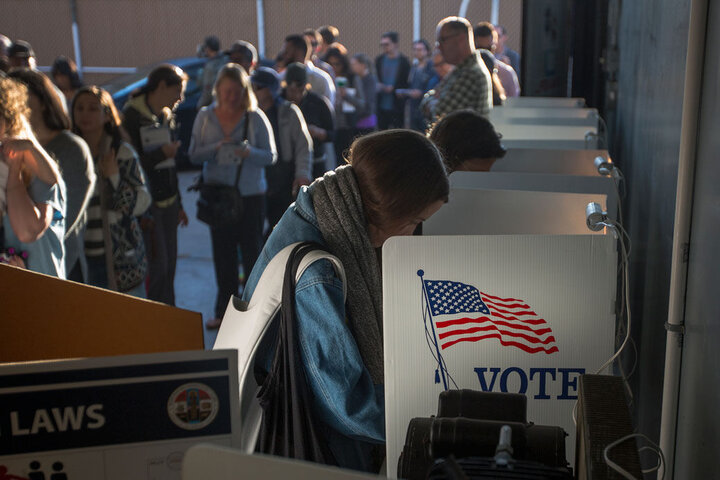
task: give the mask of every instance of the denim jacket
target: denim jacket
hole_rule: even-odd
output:
[[[191,141],[188,153],[192,163],[198,165],[202,164],[204,182],[234,185],[237,165],[219,165],[216,160],[216,152],[225,137],[214,110],[215,103],[201,109],[198,113],[193,126]],[[238,188],[243,196],[264,194],[268,188],[265,176],[265,167],[274,163],[278,157],[273,132],[268,120],[260,109],[248,113],[250,124],[248,130],[248,138],[250,149],[250,155],[243,160],[243,165],[239,180]],[[231,135],[233,141],[239,144],[243,141],[243,136],[245,120],[243,118],[235,127]]]
[[[310,389],[313,395],[315,412],[324,423],[324,430],[332,452],[341,467],[368,471],[372,468],[370,454],[373,444],[385,443],[384,392],[382,385],[374,385],[360,355],[358,347],[346,321],[342,285],[329,261],[321,261],[309,266],[296,285],[296,310],[302,358]],[[295,242],[313,241],[325,246],[316,218],[309,187],[302,187],[295,203],[290,206],[271,234],[247,282],[242,300],[249,301],[262,273],[272,258],[283,248]],[[269,370],[275,345],[266,345],[260,349],[258,360]]]

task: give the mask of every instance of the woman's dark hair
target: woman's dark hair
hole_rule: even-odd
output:
[[[47,76],[40,72],[26,68],[14,69],[7,75],[25,85],[28,89],[28,93],[37,97],[43,107],[42,114],[43,121],[46,127],[53,131],[64,130],[69,130],[71,125],[70,120],[63,106],[64,99],[60,98],[52,82]]]
[[[326,25],[319,28],[318,32],[322,38],[324,43],[327,45],[334,43],[339,37],[339,31],[337,27],[330,25]]]
[[[164,81],[167,86],[172,86],[179,85],[188,80],[188,75],[180,68],[171,64],[162,64],[152,70],[148,76],[145,86],[132,93],[132,97],[136,97],[143,94],[147,94],[155,91],[159,86],[161,81]]]
[[[418,44],[418,43],[423,45],[425,47],[428,57],[432,54],[432,51],[428,42],[424,39],[418,39],[413,42],[413,45]]]
[[[446,115],[433,125],[428,135],[444,155],[446,165],[449,172],[456,171],[464,160],[477,159],[502,158],[506,152],[500,141],[501,137],[495,130],[491,122],[477,112],[468,109],[453,112]]]
[[[340,61],[341,65],[341,70],[340,75],[347,77],[353,74],[350,69],[350,67],[348,55],[344,54],[342,50],[336,47],[330,47],[327,51],[325,57],[325,62],[330,63],[331,57],[335,57]]]
[[[392,227],[415,217],[433,203],[439,200],[447,201],[449,196],[449,183],[440,152],[434,144],[420,133],[408,130],[395,129],[372,133],[356,139],[351,146],[347,162],[351,164],[357,179],[368,223],[383,228]]]
[[[364,53],[358,53],[354,54],[352,58],[353,58],[360,63],[364,64],[367,68],[368,74],[374,73],[373,72],[373,66],[371,61],[369,57]]]
[[[61,55],[55,59],[51,68],[51,76],[53,77],[58,74],[66,76],[70,79],[70,86],[74,89],[82,87],[83,83],[79,75],[76,64],[73,60]]]
[[[109,134],[112,140],[111,145],[113,149],[117,151],[121,142],[127,140],[127,135],[122,128],[122,122],[119,114],[111,95],[105,90],[97,86],[93,85],[91,86],[85,86],[79,89],[73,98],[71,108],[71,115],[74,133],[82,137],[82,132],[77,128],[74,116],[74,108],[76,103],[81,96],[86,94],[91,95],[97,98],[106,116],[106,122],[104,126],[105,132]]]

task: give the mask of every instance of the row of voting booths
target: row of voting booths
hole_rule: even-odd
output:
[[[394,479],[410,419],[435,415],[439,393],[452,388],[526,394],[529,420],[540,424],[561,426],[567,433],[568,462],[573,463],[575,432],[572,417],[581,373],[594,373],[613,353],[615,345],[615,302],[617,282],[616,238],[606,230],[591,232],[586,225],[585,206],[595,201],[615,219],[619,206],[614,179],[597,173],[596,158],[612,162],[603,146],[597,110],[585,108],[582,99],[517,98],[494,110],[490,118],[509,152],[487,172],[453,172],[449,202],[423,225],[423,236],[391,238],[383,247],[383,288],[387,457],[387,476]],[[307,478],[369,478],[361,474],[242,454],[240,388],[245,374],[236,350],[203,351],[202,317],[198,314],[1,265],[0,282],[3,286],[0,343],[0,478],[55,479],[231,479],[243,471],[252,476]]]

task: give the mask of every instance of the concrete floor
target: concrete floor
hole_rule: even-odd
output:
[[[179,183],[185,209],[189,218],[189,226],[178,229],[178,256],[175,283],[176,307],[198,312],[203,315],[203,322],[214,315],[214,303],[217,290],[213,267],[210,234],[209,227],[196,219],[196,210],[197,192],[187,192],[187,188],[200,173],[196,171],[185,171],[179,173]],[[204,328],[204,339],[205,349],[211,349],[218,331]]]

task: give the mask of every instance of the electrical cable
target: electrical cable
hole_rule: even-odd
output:
[[[659,470],[660,467],[665,465],[665,458],[661,448],[644,434],[634,433],[622,437],[607,445],[603,451],[603,458],[606,464],[626,479],[633,480],[639,480],[617,464],[611,460],[609,458],[608,454],[610,450],[627,440],[635,437],[645,439],[651,446],[645,446],[638,450],[639,451],[647,449],[654,451],[658,454],[659,461],[657,466],[650,469],[642,470],[642,473],[650,473]],[[660,480],[664,480],[664,470],[663,473]]]

